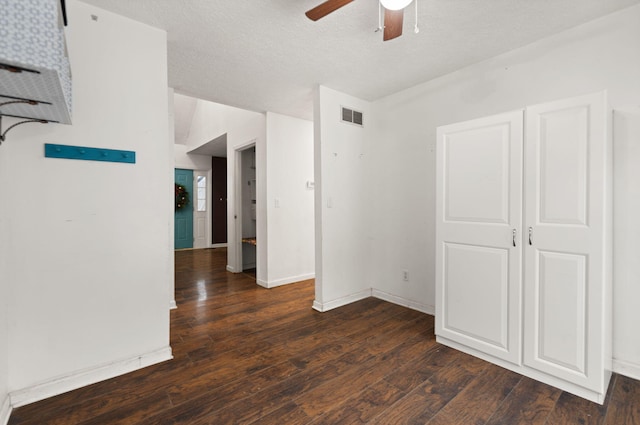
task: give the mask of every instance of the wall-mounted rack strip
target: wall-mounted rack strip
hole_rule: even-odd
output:
[[[118,150],[98,148],[88,147],[53,144],[45,144],[45,157],[52,158],[97,161],[109,162],[130,163],[135,164],[136,160],[136,155],[135,151]]]

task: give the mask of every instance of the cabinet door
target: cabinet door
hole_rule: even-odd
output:
[[[523,111],[518,111],[438,128],[437,148],[436,235],[436,330],[440,342],[447,343],[443,338],[462,344],[516,364],[520,363],[521,293],[521,216]]]
[[[603,365],[606,346],[604,328],[607,278],[605,269],[606,243],[605,236],[606,209],[607,161],[609,160],[605,94],[597,94],[534,106],[526,109],[525,166],[525,231],[531,230],[531,238],[527,237],[525,245],[524,340],[524,361],[525,365],[588,388],[603,392]]]

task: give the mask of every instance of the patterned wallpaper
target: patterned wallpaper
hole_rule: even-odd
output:
[[[41,78],[35,78],[37,74],[25,73],[15,74],[9,77],[3,72],[0,82],[0,95],[30,98],[55,103],[54,107],[47,108],[59,119],[49,118],[61,122],[70,121],[72,97],[72,88],[70,64],[67,56],[65,40],[61,17],[59,13],[59,0],[0,0],[0,62],[38,70],[42,72]],[[16,110],[27,110],[34,107],[25,105],[15,107]],[[62,108],[67,109],[55,112],[51,109]],[[3,107],[3,113],[19,113],[6,111]]]

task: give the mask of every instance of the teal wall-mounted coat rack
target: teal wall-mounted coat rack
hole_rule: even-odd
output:
[[[99,148],[52,144],[45,144],[45,157],[52,158],[56,158],[82,160],[99,161],[111,162],[132,163],[136,163],[136,155],[135,151],[116,150]]]

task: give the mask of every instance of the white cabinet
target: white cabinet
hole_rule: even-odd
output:
[[[438,341],[596,402],[603,402],[611,374],[611,149],[609,118],[605,93],[600,93],[529,107],[524,110],[443,126],[438,129],[436,227],[436,331]]]

